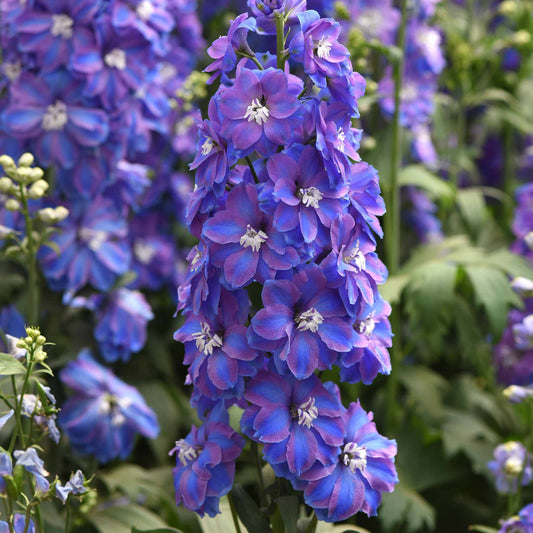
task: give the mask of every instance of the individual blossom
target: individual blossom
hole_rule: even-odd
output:
[[[524,446],[520,442],[514,441],[509,441],[496,447],[494,451],[494,460],[488,463],[488,467],[495,478],[496,489],[501,493],[515,493],[518,488],[518,484],[525,485],[529,484],[532,478],[531,457]]]
[[[250,330],[253,347],[274,352],[276,359],[285,363],[292,374],[299,379],[307,378],[317,369],[324,370],[331,367],[339,352],[348,352],[353,345],[354,333],[346,316],[346,312],[336,290],[328,288],[326,278],[317,265],[311,265],[294,275],[292,279],[270,280],[265,282],[261,297],[265,307],[257,312],[251,322]]]
[[[81,470],[78,469],[75,473],[72,474],[68,482],[63,485],[59,482],[57,482],[55,488],[57,497],[65,504],[68,498],[69,494],[78,495],[84,494],[88,490],[85,486],[85,478]]]
[[[314,375],[300,381],[289,375],[283,376],[274,371],[262,371],[248,383],[244,397],[250,404],[244,411],[241,422],[242,431],[252,439],[263,444],[264,457],[274,469],[277,475],[291,479],[298,479],[313,467],[314,471],[327,468],[335,463],[343,438],[344,426],[342,417],[344,410],[340,401],[339,391],[334,384],[330,382],[324,384]]]
[[[173,470],[177,504],[182,504],[187,508],[196,512],[202,516],[206,514],[213,516],[219,513],[219,501],[221,497],[228,493],[232,486],[235,473],[235,461],[240,454],[244,445],[244,439],[229,426],[227,414],[222,413],[222,409],[214,409],[200,428],[194,426],[189,434],[183,439],[178,440],[169,454],[176,454],[176,466]]]
[[[46,478],[49,474],[45,469],[43,460],[40,459],[35,448],[31,447],[24,450],[15,450],[12,456],[16,459],[15,466],[19,465],[32,475],[35,481],[36,493],[41,494],[46,494],[49,489],[49,483]]]
[[[40,399],[35,394],[25,394],[22,400],[21,415],[27,418],[31,418],[33,424],[49,435],[50,438],[58,445],[60,438],[60,433],[57,427],[56,422],[57,417],[55,413],[47,413]],[[44,391],[46,387],[42,387]],[[55,405],[55,397],[53,403]]]
[[[226,209],[219,211],[204,224],[203,235],[209,242],[210,257],[214,265],[223,269],[226,281],[233,288],[245,286],[254,279],[262,282],[273,277],[277,271],[287,270],[299,263],[299,258],[294,248],[286,244],[283,233],[276,230],[272,225],[272,219],[260,210],[256,188],[252,185],[243,183],[233,188],[229,193],[226,200]]]
[[[524,298],[533,298],[533,280],[521,276],[517,276],[519,277],[514,278],[511,283],[511,287],[515,293]]]
[[[518,515],[512,517],[502,523],[498,533],[530,533],[533,529],[533,504],[528,504],[519,511]]]
[[[74,393],[63,405],[59,418],[59,422],[63,430],[70,440],[73,448],[83,454],[93,454],[99,461],[104,463],[116,458],[125,459],[132,451],[135,441],[135,437],[139,434],[149,438],[155,438],[159,432],[159,426],[156,415],[147,405],[138,390],[119,379],[108,369],[97,363],[88,350],[83,350],[75,361],[71,361],[61,372],[60,376],[63,383],[72,389]]]
[[[276,17],[284,17],[287,25],[291,26],[298,23],[297,15],[306,9],[306,0],[248,0],[248,5],[257,22],[257,34],[276,35]]]
[[[528,314],[521,322],[513,324],[513,334],[516,348],[520,350],[529,350],[533,349],[533,314]]]
[[[508,398],[511,403],[520,403],[528,399],[533,397],[533,386],[510,385],[504,389],[503,393],[506,398]]]
[[[30,518],[28,528],[26,528],[26,516],[23,514],[15,513],[13,517],[13,525],[15,533],[35,533],[35,527],[33,522]],[[0,520],[0,533],[10,533],[10,528],[8,523]]]
[[[264,152],[273,151],[272,146],[283,145],[287,143],[298,121],[299,100],[296,95],[290,93],[286,74],[282,71],[271,68],[262,71],[242,68],[236,77],[233,86],[224,90],[218,98],[218,109],[222,117],[222,131],[232,142],[234,147],[246,154],[251,152],[254,146]]]
[[[383,492],[392,492],[398,480],[394,462],[397,449],[396,442],[383,437],[377,432],[372,413],[365,412],[358,403],[352,403],[344,415],[345,429],[344,439],[335,469],[326,476],[309,482],[304,491],[305,502],[314,509],[318,518],[330,522],[343,520],[362,510],[369,516],[376,514]]]

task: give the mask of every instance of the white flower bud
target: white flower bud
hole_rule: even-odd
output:
[[[37,199],[43,197],[48,189],[49,185],[45,180],[39,179],[31,185],[28,192],[28,196],[33,199]]]
[[[21,167],[16,169],[16,171],[13,176],[15,180],[21,183],[26,183],[30,181],[31,179],[32,169],[31,169],[27,167]]]
[[[55,208],[55,214],[56,222],[60,222],[67,218],[69,214],[69,210],[63,206],[59,206]]]
[[[29,169],[30,171],[30,176],[29,174],[30,181],[35,181],[40,179],[44,176],[44,172],[41,168],[37,167],[36,167]]]
[[[5,154],[0,156],[0,165],[2,165],[6,171],[11,170],[15,167],[15,163],[13,159],[7,155],[6,156]]]
[[[21,206],[19,202],[16,200],[12,198],[11,198],[7,200],[5,204],[5,208],[10,211],[16,211],[20,210]]]
[[[11,179],[5,176],[0,178],[0,192],[5,193],[9,193],[13,185],[13,183]]]
[[[517,45],[519,46],[528,44],[531,40],[531,36],[529,32],[526,30],[518,30],[513,36],[513,42]]]
[[[34,161],[34,157],[31,153],[25,152],[27,153],[22,154],[18,161],[18,165],[24,167],[28,167],[32,165]]]
[[[499,8],[499,12],[504,15],[508,16],[511,15],[516,12],[517,6],[516,2],[513,0],[505,0],[500,4]]]
[[[38,211],[38,218],[44,222],[50,224],[56,222],[56,218],[55,211],[53,208],[49,207],[42,209]]]

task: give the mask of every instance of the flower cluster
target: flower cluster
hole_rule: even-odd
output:
[[[253,17],[242,13],[232,23],[227,36],[219,38],[208,51],[214,61],[207,69],[222,82],[209,104],[208,118],[199,124],[198,153],[191,167],[196,169],[196,186],[188,206],[187,221],[199,243],[190,253],[186,282],[179,288],[179,308],[185,319],[174,338],[184,344],[189,384],[194,385],[193,402],[205,424],[176,445],[177,465],[175,470],[176,500],[201,514],[218,512],[218,498],[230,490],[239,441],[227,422],[226,408],[236,403],[244,409],[241,422],[242,433],[263,447],[263,456],[279,476],[288,479],[325,521],[343,520],[359,511],[374,515],[384,492],[391,492],[397,480],[394,464],[396,443],[379,435],[370,415],[357,402],[344,409],[337,386],[321,382],[315,372],[340,367],[343,381],[371,383],[378,373],[387,374],[391,371],[387,348],[391,346],[390,309],[377,290],[388,274],[377,256],[375,234],[383,235],[377,217],[385,212],[376,171],[358,156],[360,133],[351,123],[358,115],[357,100],[364,92],[365,80],[353,70],[347,49],[339,42],[340,25],[332,18],[322,18],[301,0],[249,1]],[[277,35],[277,54],[254,54],[247,39],[253,35]],[[219,435],[217,443],[222,452],[211,446],[212,434]]]

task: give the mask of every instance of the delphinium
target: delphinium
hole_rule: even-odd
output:
[[[66,206],[71,214],[52,237],[53,246],[40,249],[37,261],[51,290],[63,292],[63,303],[73,308],[87,307],[94,315],[94,336],[105,362],[126,361],[145,346],[148,322],[154,317],[147,295],[150,291],[174,291],[184,271],[184,255],[175,237],[176,227],[184,224],[185,199],[193,187],[188,177],[179,170],[194,149],[196,112],[191,103],[206,77],[193,71],[203,43],[194,0],[172,1],[127,0],[64,2],[37,0],[22,3],[2,2],[0,23],[3,61],[0,71],[0,148],[14,157],[29,148],[55,184],[46,205],[51,211]],[[20,232],[22,218],[6,217],[0,223]],[[123,455],[130,445],[117,448],[115,455]],[[69,423],[66,434],[73,432]]]
[[[358,156],[360,133],[351,123],[358,116],[357,101],[364,92],[364,79],[353,71],[347,49],[339,42],[340,24],[307,8],[303,0],[267,2],[249,1],[253,17],[244,12],[232,22],[227,36],[219,38],[210,49],[212,81],[220,74],[221,84],[209,103],[208,118],[199,123],[198,153],[191,167],[196,170],[196,186],[188,206],[187,218],[191,232],[199,241],[190,253],[186,283],[181,286],[179,308],[184,320],[174,337],[184,344],[189,383],[193,386],[192,402],[204,424],[176,443],[175,500],[202,515],[218,513],[219,498],[231,490],[235,473],[235,461],[246,445],[262,471],[258,450],[277,476],[288,480],[322,521],[341,521],[361,511],[374,516],[383,492],[391,492],[397,480],[394,464],[396,443],[379,435],[371,416],[356,402],[344,408],[337,384],[320,380],[323,372],[337,366],[343,381],[370,384],[378,373],[388,374],[391,369],[387,348],[391,345],[390,308],[377,291],[388,273],[376,254],[375,234],[383,235],[377,217],[384,212],[376,171]],[[256,53],[247,40],[257,30],[276,37],[277,54]],[[241,429],[248,442],[229,424],[228,407],[242,408]],[[261,474],[258,481],[262,509],[277,498],[275,493],[266,494]]]

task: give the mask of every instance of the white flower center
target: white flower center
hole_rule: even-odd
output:
[[[145,265],[149,264],[155,256],[157,252],[156,248],[146,241],[147,240],[137,239],[134,244],[134,253],[139,262]]]
[[[52,14],[52,23],[51,34],[55,36],[60,36],[65,39],[71,38],[73,34],[73,19],[65,14]]]
[[[193,258],[192,259],[190,264],[194,271],[197,267],[196,265],[202,257],[202,253],[201,252],[198,248],[197,246],[194,247],[195,253],[195,254]]]
[[[58,100],[55,103],[48,106],[43,116],[41,123],[42,128],[46,131],[55,131],[62,130],[68,122],[67,107],[62,101]]]
[[[315,52],[318,57],[322,59],[329,59],[332,45],[332,42],[326,39],[326,37],[322,37],[318,42],[315,42]]]
[[[261,246],[268,238],[267,234],[261,230],[257,231],[248,224],[245,234],[242,235],[239,242],[244,248],[251,247],[254,252],[258,252]]]
[[[112,68],[115,68],[119,70],[124,70],[126,67],[126,55],[124,50],[118,48],[114,48],[111,52],[107,53],[104,57],[104,61],[106,65]]]
[[[212,138],[208,137],[207,136],[202,146],[202,155],[205,156],[209,154],[215,147],[215,144]]]
[[[401,92],[401,100],[405,102],[410,102],[416,100],[418,97],[418,92],[416,88],[413,84],[407,84],[402,87]]]
[[[16,80],[19,76],[21,72],[22,68],[20,60],[15,62],[4,62],[3,67],[4,73],[8,80],[12,82]]]
[[[177,77],[178,71],[175,66],[167,62],[165,62],[160,65],[159,72],[160,79],[164,82],[168,81]]]
[[[313,186],[308,188],[298,190],[297,195],[300,199],[301,203],[306,207],[310,207],[317,208],[319,207],[319,201],[323,198],[323,194],[315,187]]]
[[[170,453],[177,452],[178,459],[183,466],[186,466],[188,462],[193,462],[198,456],[201,451],[189,444],[183,439],[181,439],[175,443],[175,448]]]
[[[343,449],[342,458],[344,465],[348,466],[351,472],[358,470],[364,471],[367,465],[367,452],[365,446],[359,446],[356,442],[351,442],[346,444]]]
[[[150,0],[142,0],[140,4],[138,5],[136,10],[137,14],[141,19],[145,21],[149,19],[154,12],[155,10]]]
[[[103,244],[108,240],[108,233],[102,230],[94,230],[90,228],[81,228],[79,231],[79,236],[82,240],[86,242],[89,248],[94,251],[98,251]]]
[[[371,315],[360,321],[357,325],[357,330],[362,334],[369,338],[372,334],[375,328],[376,323],[373,318],[373,315]]]
[[[319,325],[323,323],[323,317],[315,308],[311,308],[298,316],[295,321],[297,325],[298,330],[302,331],[311,330],[311,332],[316,333],[318,330]]]
[[[265,106],[260,103],[259,99],[255,98],[252,102],[248,107],[246,112],[243,118],[248,118],[248,122],[255,120],[257,124],[261,125],[265,123],[269,117],[269,109]]]
[[[364,254],[359,248],[359,244],[357,241],[356,246],[352,253],[343,257],[344,263],[349,264],[355,267],[358,271],[364,270],[366,266],[366,259]]]
[[[193,333],[192,336],[196,343],[197,349],[202,352],[206,355],[212,355],[214,348],[218,348],[222,347],[223,343],[222,339],[216,334],[211,335],[210,326],[206,323],[201,323],[201,331]]]
[[[523,469],[523,461],[519,457],[515,456],[511,456],[505,461],[503,469],[507,477],[515,477],[519,476]]]
[[[345,141],[346,134],[344,130],[340,127],[337,130],[337,137],[340,143],[344,145]]]
[[[306,427],[310,429],[314,420],[318,417],[318,410],[315,404],[315,398],[310,397],[307,401],[301,404],[297,409],[294,418],[297,418],[298,424]]]
[[[111,424],[114,426],[119,426],[125,423],[126,418],[122,412],[122,410],[127,408],[132,404],[132,400],[126,397],[120,398],[117,396],[106,392],[101,399],[98,408],[99,413],[103,415],[110,415],[111,419]]]

